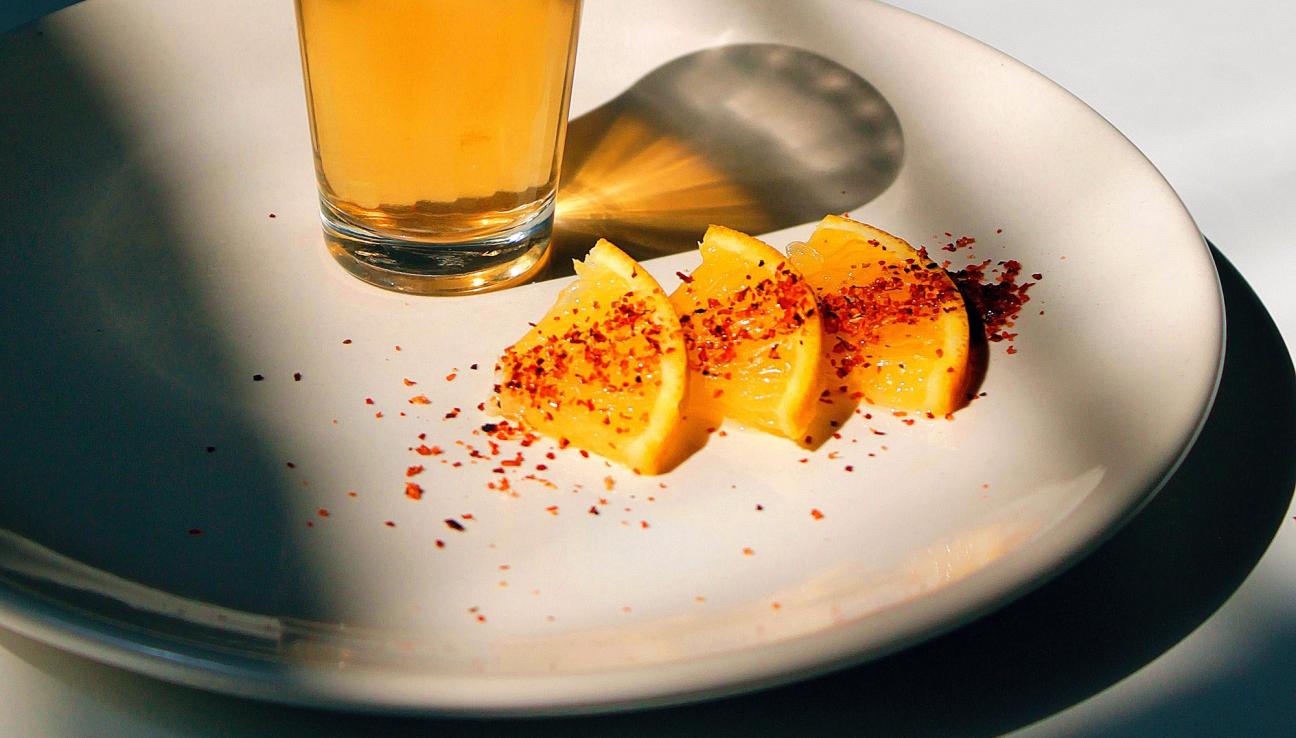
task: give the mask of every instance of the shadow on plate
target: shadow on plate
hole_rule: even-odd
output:
[[[771,43],[720,46],[683,56],[657,68],[613,100],[570,122],[558,195],[553,257],[544,278],[570,275],[572,258],[581,258],[599,237],[608,238],[638,260],[692,250],[709,224],[720,223],[750,233],[763,233],[821,219],[825,213],[854,209],[874,199],[895,181],[903,159],[903,136],[896,112],[872,85],[847,68],[809,51]]]
[[[1072,706],[1130,675],[1182,640],[1215,612],[1251,572],[1284,520],[1296,480],[1296,376],[1283,340],[1260,302],[1233,267],[1216,252],[1228,317],[1228,349],[1218,397],[1196,445],[1156,498],[1128,525],[1086,559],[1041,588],[993,614],[939,638],[875,662],[759,693],[664,709],[595,717],[512,721],[381,718],[290,708],[213,695],[110,669],[16,636],[0,633],[0,646],[74,689],[171,730],[193,735],[262,734],[290,735],[403,736],[435,734],[444,736],[785,735],[857,734],[988,735],[1014,730]],[[1287,655],[1296,647],[1296,628],[1270,635],[1248,673],[1196,687],[1190,700],[1174,697],[1121,716],[1125,723],[1108,727],[1131,734],[1155,733],[1166,714],[1199,716],[1204,721],[1225,713],[1238,734],[1271,733],[1273,715],[1247,706],[1282,704],[1291,681]],[[219,715],[222,720],[197,725],[195,715]],[[96,686],[111,677],[114,691],[106,693]]]
[[[191,240],[177,218],[172,184],[153,170],[143,153],[149,142],[136,140],[114,112],[122,103],[110,99],[56,34],[31,25],[6,35],[0,45],[0,84],[10,109],[0,120],[0,233],[4,310],[0,312],[0,359],[5,399],[0,404],[0,443],[6,452],[0,470],[0,529],[112,574],[175,594],[254,612],[279,612],[279,582],[302,572],[284,573],[288,519],[282,492],[288,483],[284,460],[272,457],[262,431],[228,399],[246,390],[253,378],[235,369],[234,348],[210,317],[195,274]]]

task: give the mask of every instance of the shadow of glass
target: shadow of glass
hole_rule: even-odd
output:
[[[0,312],[0,359],[5,399],[0,405],[0,441],[6,452],[0,475],[0,531],[27,539],[105,572],[185,597],[259,613],[277,613],[287,516],[282,505],[283,461],[272,461],[254,423],[226,400],[235,395],[231,351],[204,306],[166,182],[152,173],[136,154],[139,144],[112,118],[111,105],[55,36],[33,25],[11,32],[0,46],[0,84],[11,111],[0,118],[0,237],[6,256],[0,270],[6,310]]]
[[[811,52],[777,44],[744,44],[712,48],[680,57],[654,70],[610,102],[574,120],[569,125],[558,197],[553,259],[542,279],[570,275],[572,258],[580,258],[600,236],[610,239],[638,260],[691,250],[709,223],[720,223],[750,233],[762,233],[820,219],[826,213],[853,209],[874,199],[896,179],[903,157],[903,136],[896,112],[874,87],[849,69]]]
[[[881,660],[800,683],[746,695],[672,708],[594,717],[515,721],[394,718],[338,714],[257,703],[173,686],[99,666],[16,636],[0,636],[1,646],[76,689],[95,694],[162,727],[209,735],[270,730],[274,735],[309,735],[325,726],[332,735],[363,736],[447,735],[451,736],[756,735],[877,734],[994,735],[1022,727],[1082,701],[1141,668],[1189,634],[1221,606],[1251,572],[1285,518],[1296,481],[1296,379],[1288,351],[1262,304],[1230,264],[1215,252],[1228,314],[1228,352],[1217,400],[1195,446],[1155,499],[1119,533],[1066,573],[1000,611],[936,639]],[[1283,683],[1287,661],[1276,657],[1237,678]],[[1293,634],[1288,631],[1260,650],[1274,654],[1288,653]],[[230,716],[209,730],[193,723],[199,714]],[[1150,727],[1149,713],[1114,728]],[[106,696],[94,684],[111,675],[114,691]],[[1216,700],[1228,700],[1229,685],[1213,685]],[[1152,710],[1179,710],[1173,705],[1155,705]]]

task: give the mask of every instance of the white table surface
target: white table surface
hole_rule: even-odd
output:
[[[1196,456],[1136,521],[1084,563],[1033,595],[978,623],[884,661],[758,695],[681,708],[610,717],[518,722],[435,721],[339,715],[210,695],[109,668],[0,630],[0,736],[438,735],[544,735],[894,733],[917,734],[1160,735],[1175,734],[1291,735],[1296,719],[1296,511],[1292,504],[1293,386],[1289,355],[1265,321],[1266,309],[1286,344],[1296,340],[1296,254],[1292,235],[1296,222],[1296,5],[1250,0],[1235,3],[983,0],[898,0],[895,4],[964,31],[1037,69],[1087,101],[1141,148],[1175,187],[1203,230],[1264,304],[1249,303],[1245,285],[1225,266],[1232,369],[1226,368],[1224,406],[1202,439],[1211,446]],[[63,3],[43,0],[0,10],[0,30]]]

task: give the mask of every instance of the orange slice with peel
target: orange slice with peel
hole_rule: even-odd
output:
[[[818,295],[824,328],[825,385],[833,392],[846,393],[869,404],[900,410],[946,415],[963,405],[969,373],[969,323],[964,300],[948,273],[903,240],[877,228],[844,217],[828,215],[805,244],[793,244],[789,259],[801,270]]]
[[[689,364],[691,408],[703,406],[747,426],[800,441],[815,411],[821,362],[821,327],[814,294],[804,278],[781,253],[759,240],[728,228],[713,225],[707,230],[700,246],[702,262],[669,298],[680,317]]]
[[[607,240],[600,240],[582,262],[575,262],[578,279],[562,291],[552,309],[521,340],[505,350],[496,366],[499,380],[495,396],[498,412],[564,445],[571,444],[620,463],[639,473],[652,474],[663,471],[671,454],[671,437],[681,422],[680,406],[686,389],[687,369],[684,341],[678,318],[661,286],[640,265]]]

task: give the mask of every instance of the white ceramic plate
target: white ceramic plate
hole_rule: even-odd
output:
[[[1222,305],[1208,250],[1174,193],[1142,155],[1094,112],[1031,70],[964,36],[887,6],[864,2],[660,2],[648,7],[588,3],[572,114],[588,112],[665,62],[706,47],[760,41],[810,49],[860,74],[893,106],[904,133],[904,161],[893,184],[854,214],[935,249],[951,234],[975,236],[977,258],[1015,258],[1044,277],[1018,326],[1017,355],[993,346],[980,398],[951,421],[856,420],[816,453],[734,428],[664,478],[639,478],[569,451],[544,460],[545,443],[524,451],[554,488],[513,474],[512,495],[488,489],[496,462],[474,463],[458,440],[474,444],[495,355],[553,300],[559,281],[458,300],[410,298],[361,285],[334,265],[321,246],[290,4],[93,0],[3,39],[4,93],[23,114],[5,119],[1,216],[6,224],[3,435],[7,454],[0,522],[0,621],[8,628],[93,658],[186,684],[274,700],[361,708],[486,714],[559,712],[661,703],[743,690],[874,658],[968,621],[1031,589],[1097,545],[1151,496],[1188,448],[1209,406],[1222,358]],[[667,286],[694,258],[680,254],[648,264]],[[405,498],[406,467],[424,462],[422,501]],[[808,234],[808,224],[768,235],[777,246]],[[420,442],[448,450],[437,458],[411,453]]]

